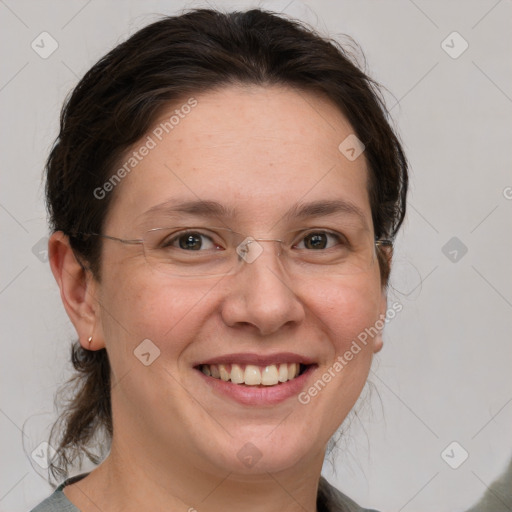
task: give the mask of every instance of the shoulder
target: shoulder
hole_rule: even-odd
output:
[[[65,486],[80,480],[90,473],[86,473],[69,478],[64,482],[47,498],[29,512],[81,512],[66,496],[62,490]]]
[[[64,493],[60,490],[55,490],[53,494],[47,498],[33,509],[32,508],[31,512],[79,512],[79,509],[70,502]]]
[[[322,475],[319,484],[317,504],[318,512],[377,512],[376,510],[363,508],[358,505],[354,501],[331,485]]]

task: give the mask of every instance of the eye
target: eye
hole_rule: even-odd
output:
[[[301,240],[295,247],[300,249],[321,250],[328,249],[337,245],[345,245],[345,240],[343,236],[339,234],[325,231],[315,231],[307,234]]]
[[[166,238],[161,245],[164,248],[173,247],[189,251],[199,251],[203,250],[220,249],[219,245],[214,243],[211,237],[197,231],[188,231],[184,232],[180,232]]]

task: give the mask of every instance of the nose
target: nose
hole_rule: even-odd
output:
[[[235,328],[248,328],[256,331],[261,335],[268,335],[276,332],[285,326],[293,327],[299,324],[305,317],[304,306],[296,294],[292,282],[282,265],[280,255],[280,244],[274,243],[268,239],[258,239],[258,243],[264,249],[254,261],[249,258],[240,262],[240,269],[231,277],[228,292],[222,305],[222,318],[226,325]]]

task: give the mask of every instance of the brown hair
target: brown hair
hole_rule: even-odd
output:
[[[51,231],[63,231],[68,236],[75,255],[89,267],[96,279],[101,279],[100,253],[101,241],[99,237],[79,237],[76,233],[102,233],[103,223],[112,200],[112,192],[100,199],[93,193],[108,180],[124,152],[145,135],[156,118],[172,102],[229,84],[284,85],[325,95],[343,113],[366,148],[364,153],[369,169],[368,189],[376,238],[393,239],[404,218],[408,180],[407,163],[399,141],[387,119],[387,113],[377,84],[353,63],[350,56],[337,42],[321,37],[299,23],[259,9],[228,13],[198,8],[179,16],[166,17],[145,27],[108,53],[87,72],[65,103],[60,117],[60,132],[46,163],[46,195]],[[50,443],[57,449],[48,469],[54,478],[67,477],[69,467],[77,458],[81,461],[84,454],[97,465],[102,457],[89,449],[101,431],[104,438],[99,444],[101,453],[111,441],[113,432],[110,396],[110,367],[106,350],[87,351],[76,341],[72,346],[72,364],[77,373],[64,387],[70,394],[64,410],[51,430]],[[391,263],[384,252],[378,251],[382,283],[387,285]]]

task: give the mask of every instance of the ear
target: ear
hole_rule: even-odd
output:
[[[100,327],[100,308],[98,300],[98,283],[90,270],[84,268],[77,259],[70,245],[68,237],[63,232],[59,231],[52,234],[49,240],[48,248],[49,259],[52,272],[60,289],[61,299],[65,309],[78,334],[81,345],[85,349],[94,351],[105,347]],[[87,341],[92,337],[91,344]]]
[[[379,320],[377,320],[376,325],[378,329],[378,333],[374,336],[373,341],[373,352],[376,353],[382,349],[383,345],[383,331],[385,323],[385,319],[387,310],[387,295],[386,290],[387,289],[383,288],[381,293],[379,309]]]
[[[381,294],[379,306],[379,318],[377,326],[379,329],[373,340],[373,352],[378,353],[383,347],[383,331],[385,324],[387,309],[387,287],[381,281]],[[393,246],[383,246],[379,248],[381,256],[379,265],[386,265],[387,269],[391,269],[391,265],[393,253]],[[390,271],[383,273],[386,275],[386,279],[389,279]],[[381,271],[381,280],[383,275]]]

